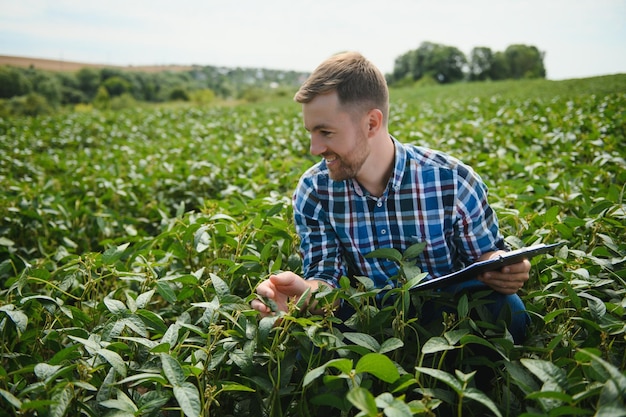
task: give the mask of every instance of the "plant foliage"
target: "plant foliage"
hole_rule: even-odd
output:
[[[481,294],[452,296],[434,292],[414,293],[409,289],[424,276],[411,261],[422,248],[414,245],[405,253],[383,249],[372,255],[393,258],[401,267],[396,289],[376,289],[367,277],[342,278],[340,288],[313,293],[323,313],[311,315],[304,307],[306,296],[292,302],[289,312],[261,319],[249,306],[257,284],[275,270],[300,270],[289,198],[300,173],[314,161],[308,155],[308,141],[296,105],[249,105],[224,108],[164,107],[95,111],[58,115],[0,119],[0,339],[0,414],[24,416],[317,416],[321,415],[356,416],[517,416],[626,415],[626,276],[625,129],[626,81],[624,75],[566,82],[528,81],[478,84],[479,90],[465,86],[394,90],[389,128],[398,139],[448,151],[474,166],[490,187],[490,197],[511,247],[543,242],[567,241],[558,254],[534,259],[531,279],[521,294],[532,318],[530,336],[523,345],[514,345],[503,321],[487,318]],[[442,307],[441,320],[424,322],[426,300]],[[355,309],[350,317],[336,317],[331,307],[337,300]]]

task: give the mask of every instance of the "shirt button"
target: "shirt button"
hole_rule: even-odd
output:
[[[385,235],[386,233],[386,229],[382,229],[381,232],[382,235]]]
[[[380,200],[377,204],[378,207],[382,207],[382,203],[383,204]]]

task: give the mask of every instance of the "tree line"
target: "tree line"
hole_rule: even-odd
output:
[[[177,71],[145,72],[108,67],[100,68],[85,67],[76,72],[65,72],[41,70],[32,66],[27,68],[8,66],[0,66],[0,115],[10,113],[40,113],[43,107],[52,108],[68,105],[88,104],[98,108],[117,107],[124,107],[139,101],[155,103],[178,100],[206,103],[218,98],[228,99],[236,98],[254,101],[264,96],[269,89],[278,94],[288,87],[295,87],[303,81],[305,75],[292,71],[287,71],[251,68],[229,68],[209,66],[195,66],[188,70]]]
[[[242,99],[248,101],[257,101],[270,95],[289,95],[303,82],[308,74],[299,72],[250,68],[229,68],[209,66],[195,66],[188,70],[176,71],[144,72],[105,67],[100,69],[85,67],[76,72],[45,71],[32,67],[27,68],[8,66],[0,66],[0,116],[23,114],[39,114],[51,111],[61,106],[74,105],[85,105],[100,108],[119,108],[132,106],[139,102],[191,101],[203,104],[218,99]],[[468,58],[456,47],[424,41],[417,49],[409,51],[395,59],[393,73],[385,75],[390,86],[402,86],[424,81],[443,84],[464,81],[475,81],[532,78],[545,78],[546,72],[543,62],[544,54],[534,46],[522,45],[511,45],[503,52],[494,52],[488,47],[475,47]]]
[[[545,78],[544,53],[539,51],[537,47],[529,45],[517,44],[508,46],[505,51],[494,51],[487,47],[476,47],[472,49],[469,58],[456,47],[429,42],[423,42],[417,49],[406,52],[395,60],[393,72],[387,75],[387,79],[390,85],[401,85],[422,80],[432,80],[441,84],[457,82],[465,80],[476,81],[533,78]]]

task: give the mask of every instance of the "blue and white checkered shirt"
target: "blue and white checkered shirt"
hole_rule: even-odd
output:
[[[485,252],[506,248],[499,230],[496,215],[487,202],[487,189],[481,179],[470,167],[443,153],[412,145],[402,144],[392,137],[395,147],[395,165],[393,174],[381,198],[373,197],[354,180],[332,181],[323,160],[306,171],[300,179],[293,198],[296,229],[301,238],[300,249],[303,260],[303,277],[323,280],[336,287],[340,277],[353,275],[368,276],[380,288],[393,283],[388,279],[398,274],[398,264],[385,259],[364,258],[368,253],[380,248],[394,248],[402,253],[411,245],[420,242],[427,242],[427,246],[417,260],[417,265],[432,277],[444,275],[475,261]]]

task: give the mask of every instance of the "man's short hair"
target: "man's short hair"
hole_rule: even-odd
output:
[[[299,103],[310,103],[316,96],[336,91],[341,105],[360,112],[366,112],[374,108],[378,109],[382,112],[385,126],[387,122],[389,109],[389,96],[388,87],[384,76],[381,71],[362,55],[357,52],[345,52],[334,55],[320,64],[303,84],[295,95],[294,100]]]

